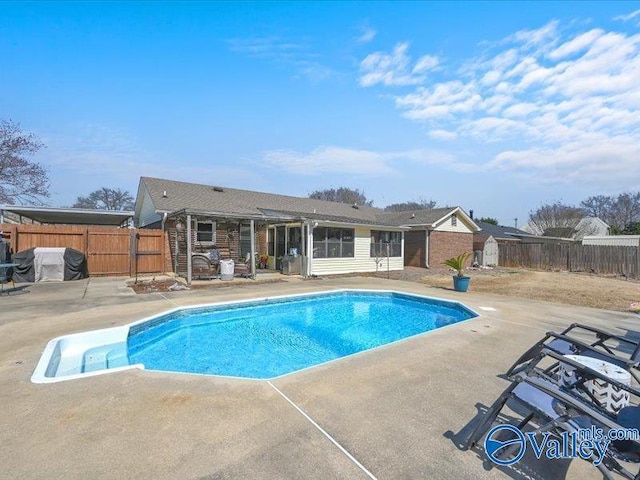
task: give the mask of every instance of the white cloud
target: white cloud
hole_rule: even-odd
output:
[[[510,36],[506,40],[518,43],[527,48],[538,47],[551,44],[557,37],[557,32],[559,23],[556,19],[537,29],[527,30],[521,30]]]
[[[627,14],[614,17],[613,20],[617,20],[621,21],[626,22],[631,20],[640,19],[640,9],[639,9]]]
[[[553,60],[558,60],[577,53],[586,49],[598,38],[604,34],[603,30],[599,29],[593,29],[593,30],[586,32],[575,37],[569,41],[562,44],[548,54],[549,58]]]
[[[226,41],[231,51],[242,54],[252,58],[290,66],[296,72],[292,75],[296,78],[304,77],[316,84],[332,77],[336,74],[330,67],[319,62],[319,55],[314,52],[308,41],[294,41],[276,37],[249,37],[245,38],[231,38]]]
[[[397,107],[405,118],[427,124],[429,137],[440,140],[456,139],[456,143],[475,145],[474,151],[479,153],[472,161],[482,168],[493,168],[522,173],[544,181],[595,182],[623,182],[615,188],[629,188],[640,183],[640,169],[636,167],[640,154],[640,56],[640,34],[609,31],[599,27],[580,27],[577,22],[565,25],[552,21],[538,29],[520,31],[491,46],[482,55],[460,62],[464,66],[433,64],[438,70],[437,81],[425,84],[409,72],[411,61],[406,53],[406,44],[401,44],[387,57],[380,53],[370,60],[379,77],[361,77],[361,83],[395,85],[398,78],[405,78],[404,85],[414,85],[413,91],[393,97]],[[627,19],[640,18],[640,13],[633,12]]]
[[[309,176],[337,173],[343,175],[350,175],[374,177],[382,177],[394,174],[413,163],[435,165],[439,165],[448,169],[459,170],[477,169],[477,166],[471,165],[458,161],[456,157],[450,153],[439,150],[425,149],[419,149],[406,151],[382,152],[333,146],[321,146],[308,153],[285,149],[266,152],[263,156],[260,163],[290,174]]]
[[[355,40],[359,43],[368,43],[375,39],[376,34],[377,36],[377,31],[370,27],[363,27],[362,32],[362,34]]]
[[[382,52],[374,52],[363,59],[360,65],[360,71],[361,75],[359,79],[360,85],[364,87],[372,86],[378,84],[382,84],[386,86],[404,86],[417,85],[423,83],[427,77],[423,74],[439,65],[439,60],[437,57],[428,55],[423,56],[411,67],[412,61],[407,54],[409,44],[405,42],[396,45],[390,54]]]
[[[432,138],[438,140],[443,140],[447,141],[454,140],[458,137],[458,133],[450,131],[441,129],[437,129],[429,131],[428,135]]]
[[[308,153],[303,153],[292,150],[277,150],[266,152],[263,158],[265,164],[297,175],[315,175],[327,173],[338,173],[351,174],[374,175],[389,174],[392,170],[388,163],[389,158],[382,154],[372,151],[329,146],[319,147]]]
[[[431,70],[438,66],[439,62],[439,58],[434,56],[428,55],[424,55],[418,60],[412,70],[413,73],[420,73],[426,71]]]

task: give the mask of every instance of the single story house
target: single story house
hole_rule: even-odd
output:
[[[378,219],[384,222],[409,228],[405,233],[405,246],[404,265],[420,267],[442,267],[444,260],[457,256],[464,252],[472,253],[474,232],[478,231],[479,227],[467,213],[459,207],[446,207],[442,208],[427,209],[399,212],[383,212],[378,215]]]
[[[194,252],[205,252],[215,247],[226,257],[239,261],[259,255],[268,257],[268,268],[280,269],[285,256],[295,251],[300,258],[300,273],[305,276],[398,270],[402,270],[405,264],[427,266],[431,261],[436,267],[445,259],[472,249],[472,233],[478,228],[465,212],[458,207],[410,212],[387,212],[371,207],[275,194],[147,177],[141,177],[135,207],[135,224],[142,228],[163,228],[167,233],[166,257],[170,260],[167,269],[191,279],[191,260]],[[407,263],[407,254],[423,260]],[[254,276],[255,263],[251,262]]]

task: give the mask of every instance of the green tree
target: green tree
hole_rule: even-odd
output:
[[[629,224],[622,230],[621,234],[626,235],[640,235],[640,222],[633,222]]]
[[[103,187],[92,192],[85,197],[79,196],[76,201],[72,206],[75,208],[99,209],[106,210],[117,210],[115,211],[132,210],[134,207],[134,198],[130,193],[119,188],[114,189]]]
[[[50,183],[47,170],[40,164],[28,158],[39,151],[44,145],[32,134],[23,133],[19,124],[10,120],[0,120],[0,203],[31,204],[43,204],[43,199],[49,197],[49,191]]]
[[[437,203],[436,201],[429,199],[419,198],[419,199],[411,201],[400,203],[390,204],[383,209],[386,211],[396,212],[428,209],[432,209],[436,207]]]
[[[477,219],[476,222],[481,222],[497,226],[499,224],[497,219],[490,217],[484,217]]]
[[[346,187],[340,187],[338,188],[332,188],[314,191],[308,195],[309,198],[342,203],[353,204],[364,206],[373,206],[373,201],[368,200],[364,192],[357,189],[353,189]]]

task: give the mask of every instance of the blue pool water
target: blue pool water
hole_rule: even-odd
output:
[[[403,294],[387,292],[340,292],[334,293],[188,310],[182,311],[131,327],[128,340],[128,355],[130,364],[143,363],[146,369],[255,378],[271,378],[369,349],[458,322],[476,316],[474,312],[459,304]]]

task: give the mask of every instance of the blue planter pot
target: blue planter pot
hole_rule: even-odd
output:
[[[462,277],[455,275],[453,277],[454,286],[454,290],[460,292],[465,292],[468,290],[470,279],[470,277],[462,276]]]

